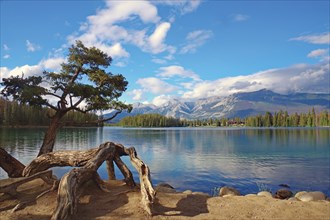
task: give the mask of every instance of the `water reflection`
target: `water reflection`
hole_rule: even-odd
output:
[[[214,128],[206,129],[177,128],[161,129],[129,129],[105,127],[107,128],[67,128],[60,131],[55,147],[56,150],[67,149],[79,150],[95,147],[106,141],[112,141],[136,147],[138,154],[150,167],[154,184],[161,181],[168,182],[180,190],[189,189],[199,191],[210,192],[212,188],[224,185],[230,185],[236,187],[243,193],[257,192],[259,184],[264,184],[275,190],[283,183],[290,185],[293,190],[320,190],[330,195],[330,163],[330,128],[318,129],[285,128],[271,129],[218,129]],[[22,161],[27,163],[34,158],[42,141],[44,129],[0,129],[0,145]],[[106,173],[103,167],[99,170],[102,177],[106,178]],[[66,169],[58,169],[58,174],[64,173]],[[0,178],[5,175],[0,169]],[[129,159],[125,157],[125,162],[129,164]]]

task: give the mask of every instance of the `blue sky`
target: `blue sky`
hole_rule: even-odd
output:
[[[79,39],[89,46],[95,46],[103,50],[113,57],[113,62],[109,70],[113,73],[122,73],[127,79],[130,85],[121,100],[129,103],[142,102],[161,105],[175,97],[188,100],[216,96],[224,96],[239,92],[253,91],[265,88],[281,93],[300,92],[329,92],[329,44],[330,40],[329,29],[329,1],[200,1],[167,1],[31,1],[1,0],[1,78],[24,73],[25,76],[38,75],[44,70],[58,70],[60,63],[65,61],[65,55],[69,46]]]

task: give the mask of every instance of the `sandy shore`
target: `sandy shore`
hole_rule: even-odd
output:
[[[84,193],[80,200],[78,208],[78,213],[73,219],[180,219],[266,219],[300,219],[313,220],[330,219],[330,201],[316,201],[308,202],[281,200],[258,196],[211,197],[201,193],[164,193],[158,192],[156,196],[157,200],[153,210],[157,213],[152,217],[148,217],[139,206],[140,200],[140,193],[137,191],[132,191],[128,188],[120,181],[110,181],[108,186],[111,191],[107,193],[101,191],[92,183],[86,186]],[[56,204],[56,192],[51,192],[38,199],[36,202],[31,202],[21,209],[14,212],[11,211],[19,201],[25,201],[30,200],[48,187],[40,180],[36,180],[21,186],[18,190],[20,193],[16,199],[8,198],[8,195],[0,194],[0,220],[11,219],[50,219],[52,213]]]

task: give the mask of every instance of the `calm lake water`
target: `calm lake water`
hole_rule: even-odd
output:
[[[330,128],[280,128],[272,129],[238,128],[156,128],[149,129],[139,128],[127,128],[105,127],[103,128],[65,128],[60,131],[56,143],[55,150],[71,149],[82,150],[96,147],[103,142],[110,141],[120,143],[127,147],[134,146],[137,150],[138,155],[150,168],[153,183],[166,182],[172,185],[178,190],[184,190],[189,189],[212,194],[212,189],[226,185],[232,186],[240,190],[242,194],[255,193],[263,189],[270,189],[273,193],[280,188],[279,184],[288,184],[293,192],[301,190],[319,190],[330,196]],[[0,128],[0,147],[2,147],[25,164],[29,163],[37,154],[42,141],[45,129],[41,128]],[[130,168],[138,182],[138,175],[130,163],[128,157],[124,157],[124,161]],[[98,169],[101,176],[107,179],[105,164]],[[55,173],[59,176],[66,172],[70,168],[56,168]],[[7,178],[6,174],[0,167],[0,178]],[[122,179],[121,173],[117,170],[116,176]]]

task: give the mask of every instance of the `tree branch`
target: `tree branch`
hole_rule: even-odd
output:
[[[95,122],[98,122],[99,123],[108,121],[113,119],[119,114],[123,111],[122,110],[118,110],[113,116],[103,119],[100,119]]]

